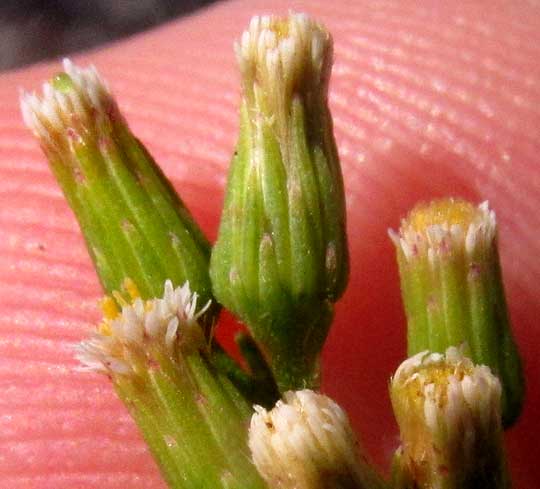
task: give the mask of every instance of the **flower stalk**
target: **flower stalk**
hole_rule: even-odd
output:
[[[240,111],[240,134],[230,170],[218,239],[212,253],[211,274],[215,296],[246,324],[268,360],[281,391],[318,384],[318,358],[333,316],[333,304],[343,292],[348,278],[348,258],[345,231],[345,205],[342,179],[327,102],[327,95],[332,57],[332,40],[325,28],[302,15],[292,15],[287,18],[255,17],[237,45],[236,50],[242,76],[242,99]]]
[[[488,365],[501,380],[503,389],[502,406],[504,425],[509,426],[518,418],[523,400],[523,377],[520,357],[512,336],[502,279],[498,250],[496,217],[485,201],[477,207],[468,202],[456,199],[446,199],[416,206],[402,222],[398,233],[389,232],[396,246],[401,282],[402,296],[407,318],[408,355],[412,356],[424,350],[443,353],[450,346],[467,345],[472,360],[478,364]]]

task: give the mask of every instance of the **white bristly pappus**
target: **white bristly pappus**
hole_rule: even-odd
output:
[[[281,128],[285,126],[288,117],[287,108],[295,91],[306,91],[326,98],[326,90],[332,59],[332,38],[324,28],[304,14],[291,14],[286,19],[270,16],[259,16],[253,17],[248,28],[243,34],[239,42],[234,45],[242,76],[245,95],[249,97],[264,98],[264,102],[255,104],[260,108],[264,108],[265,114]],[[312,88],[307,90],[306,85]]]
[[[133,373],[134,362],[144,360],[145,356],[151,355],[151,349],[156,347],[166,354],[173,356],[186,350],[200,347],[205,344],[204,334],[198,320],[210,306],[210,302],[197,311],[197,294],[191,292],[188,281],[181,287],[174,288],[170,280],[166,280],[163,297],[144,302],[141,298],[136,298],[132,304],[124,306],[118,316],[112,319],[105,319],[102,328],[92,334],[91,338],[79,343],[76,356],[82,364],[82,369],[99,372],[124,375]]]
[[[452,461],[461,461],[474,456],[480,442],[485,444],[492,440],[495,445],[502,432],[501,421],[501,385],[499,380],[486,365],[476,365],[456,347],[450,347],[445,354],[422,352],[404,361],[397,370],[391,381],[391,393],[392,401],[402,436],[402,445],[407,453],[408,448],[417,454],[421,454],[435,465],[442,459],[446,465]],[[417,444],[419,439],[425,440],[420,449]]]
[[[458,224],[439,223],[428,226],[421,232],[403,218],[399,232],[389,229],[389,235],[397,248],[402,250],[406,260],[410,261],[418,257],[427,256],[430,264],[435,264],[439,257],[455,251],[461,249],[466,256],[470,257],[480,250],[489,250],[493,245],[497,232],[497,225],[495,213],[490,209],[487,200],[478,206],[473,219],[464,225]]]
[[[117,109],[106,84],[100,77],[95,67],[79,68],[66,58],[63,62],[63,72],[56,77],[64,77],[63,88],[56,87],[54,81],[44,83],[42,97],[34,93],[21,92],[20,102],[23,118],[25,123],[45,146],[52,150],[74,138],[82,136],[86,131],[95,132],[96,125],[113,114],[119,117]]]
[[[344,411],[332,400],[326,396],[310,390],[285,392],[283,400],[278,401],[274,408],[269,411],[259,406],[255,406],[255,413],[252,417],[249,433],[249,445],[253,460],[258,470],[271,487],[278,489],[316,489],[325,487],[333,477],[345,476],[358,482],[358,487],[363,487],[362,483],[364,475],[358,456],[358,443]]]

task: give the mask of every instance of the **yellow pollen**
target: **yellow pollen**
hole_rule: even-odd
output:
[[[418,402],[419,406],[423,406],[425,386],[433,384],[435,388],[436,396],[439,401],[439,407],[443,407],[446,403],[449,380],[450,376],[456,377],[458,381],[462,381],[466,375],[472,375],[473,368],[462,363],[454,364],[445,363],[436,365],[426,365],[419,368],[417,372],[417,376],[403,385],[406,397],[413,402]]]
[[[131,299],[131,303],[132,302],[136,301],[134,300],[140,297],[140,293],[138,288],[134,281],[128,277],[126,278],[125,278],[122,284],[122,288],[128,293]]]
[[[102,321],[98,326],[97,331],[103,335],[108,336],[112,336],[112,332],[108,321]]]
[[[286,20],[277,20],[271,27],[272,30],[276,35],[279,40],[284,39],[286,39],[289,35],[289,22]]]
[[[106,296],[100,301],[100,305],[105,319],[113,319],[117,317],[120,313],[117,303],[111,296]]]
[[[419,204],[413,208],[407,217],[406,221],[407,225],[412,226],[415,231],[422,233],[430,226],[437,225],[461,225],[465,230],[475,220],[478,215],[478,210],[475,206],[468,202],[460,199],[444,199],[436,200],[429,203],[423,203]]]
[[[138,288],[133,280],[129,278],[125,278],[122,284],[122,291],[127,293],[128,297],[123,297],[127,294],[117,291],[113,291],[112,296],[108,295],[104,296],[100,301],[100,305],[103,315],[103,321],[97,328],[100,333],[110,336],[111,332],[108,322],[117,318],[120,314],[122,308],[134,303],[136,299],[140,297],[139,289]],[[145,305],[148,311],[150,301]]]
[[[119,291],[113,291],[112,294],[117,304],[121,307],[125,307],[129,306],[129,302],[127,301],[126,300]]]

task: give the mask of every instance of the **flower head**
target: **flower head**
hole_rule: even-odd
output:
[[[208,267],[210,245],[173,188],[139,140],[131,132],[105,82],[94,67],[82,68],[76,66],[68,60],[63,61],[63,71],[44,84],[42,95],[26,93],[21,95],[21,108],[24,121],[38,139],[49,161],[50,166],[78,220],[103,287],[108,295],[119,289],[126,277],[131,277],[139,286],[142,297],[148,299],[159,295],[167,278],[177,285],[188,281],[205,302],[212,298]],[[213,307],[204,320],[209,330],[219,308]]]
[[[253,17],[248,27],[235,47],[238,61],[241,70],[244,95],[260,112],[260,116],[268,118],[267,122],[277,127],[277,132],[284,137],[291,122],[289,112],[293,97],[301,95],[308,104],[315,102],[326,102],[327,91],[332,61],[332,39],[329,33],[323,26],[312,20],[306,14],[293,14],[285,18],[269,16],[259,16]]]
[[[400,248],[406,259],[410,261],[418,257],[427,256],[431,265],[435,265],[436,260],[452,253],[461,252],[471,258],[491,248],[496,237],[497,226],[495,213],[489,208],[487,200],[477,207],[466,201],[458,199],[445,199],[417,205],[402,222],[399,233],[390,230],[390,235],[395,244]]]
[[[252,418],[249,435],[249,444],[256,467],[270,486],[277,489],[320,489],[328,487],[347,487],[370,488],[377,480],[373,472],[359,457],[359,445],[349,423],[347,416],[339,406],[328,397],[310,390],[290,391],[284,394],[283,401],[279,401],[273,409],[268,411],[259,406],[254,407],[256,411]]]
[[[487,366],[476,366],[458,348],[450,347],[445,354],[422,352],[403,362],[391,380],[390,390],[392,403],[401,434],[401,467],[418,483],[416,487],[428,489],[445,488],[493,487],[498,488],[506,487],[506,475],[502,444],[501,401],[501,384]]]
[[[464,200],[450,198],[417,205],[402,222],[398,233],[390,231],[390,235],[396,246],[401,282],[402,295],[407,316],[408,330],[408,354],[413,355],[424,350],[443,353],[448,347],[466,343],[470,349],[471,359],[476,363],[489,366],[502,382],[502,407],[504,424],[508,426],[516,420],[521,410],[523,398],[523,383],[521,363],[516,345],[513,339],[506,304],[497,244],[497,224],[494,211],[484,202],[477,206]]]
[[[318,358],[333,315],[333,303],[343,294],[348,278],[348,254],[345,230],[345,206],[342,176],[334,140],[331,116],[327,104],[328,83],[332,61],[332,38],[324,27],[302,14],[292,14],[284,18],[270,16],[254,17],[236,47],[242,78],[242,98],[240,114],[240,133],[236,151],[232,161],[218,239],[212,252],[211,271],[214,292],[219,301],[236,314],[246,324],[266,356],[282,391],[316,385],[318,381]]]
[[[98,139],[103,138],[111,131],[109,127],[111,118],[122,119],[119,110],[106,84],[99,75],[95,67],[79,68],[68,59],[64,59],[63,64],[64,71],[58,74],[50,81],[43,84],[43,96],[40,97],[34,93],[22,93],[21,98],[21,109],[24,121],[34,134],[41,142],[46,151],[61,155],[68,151],[68,147],[81,143],[88,138]]]
[[[192,294],[188,282],[181,287],[174,288],[170,280],[165,282],[163,298],[144,301],[139,297],[135,298],[131,304],[124,304],[118,315],[108,314],[99,328],[90,338],[77,346],[77,357],[83,365],[83,369],[115,375],[132,375],[156,362],[160,355],[166,355],[174,358],[180,354],[200,348],[205,348],[206,342],[203,332],[198,320],[210,305],[209,302],[197,311],[197,293]]]

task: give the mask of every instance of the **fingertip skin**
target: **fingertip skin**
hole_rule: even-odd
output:
[[[344,407],[377,463],[387,467],[398,440],[387,393],[388,378],[405,356],[405,327],[393,250],[386,233],[417,201],[454,194],[477,202],[488,200],[498,216],[502,266],[515,336],[523,357],[528,382],[523,416],[507,435],[510,463],[515,489],[535,489],[540,476],[535,450],[540,401],[539,318],[540,244],[538,240],[540,185],[537,169],[540,146],[540,64],[540,11],[531,4],[515,2],[472,3],[411,2],[279,1],[246,0],[219,3],[188,18],[100,50],[74,57],[79,64],[95,64],[108,82],[135,135],[140,138],[170,178],[208,237],[216,238],[226,173],[237,135],[239,81],[232,46],[252,15],[271,12],[305,11],[327,25],[334,35],[335,48],[330,100],[347,197],[351,271],[348,289],[340,303],[323,358],[324,390]],[[51,62],[0,75],[0,381],[0,488],[164,488],[164,483],[127,414],[106,380],[75,372],[71,346],[84,337],[98,318],[96,301],[101,292],[75,221],[57,188],[36,142],[23,126],[18,107],[18,89],[35,90],[61,67]]]

